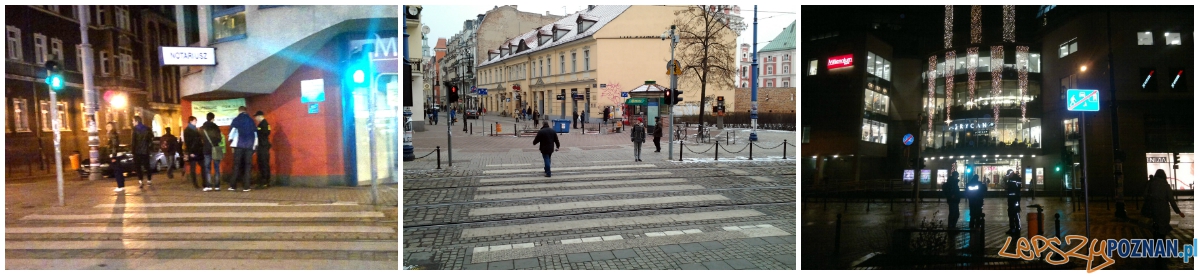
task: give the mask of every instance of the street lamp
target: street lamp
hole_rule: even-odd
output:
[[[125,95],[123,94],[118,93],[114,93],[114,94],[110,99],[110,104],[111,104],[113,108],[122,109],[124,109],[127,105],[127,99]]]
[[[1082,72],[1086,72],[1087,71],[1087,67],[1088,66],[1084,65],[1080,67],[1080,71]]]

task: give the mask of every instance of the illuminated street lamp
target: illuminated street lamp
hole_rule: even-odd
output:
[[[126,107],[128,103],[127,104],[127,99],[125,95],[121,94],[117,93],[119,94],[114,94],[110,99],[110,103],[112,107],[119,109],[122,109]]]
[[[1083,66],[1081,66],[1080,69],[1081,72],[1086,72],[1087,70],[1087,66],[1085,65]]]

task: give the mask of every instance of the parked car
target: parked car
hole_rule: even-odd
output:
[[[477,109],[466,109],[464,115],[464,119],[478,119],[479,114]]]

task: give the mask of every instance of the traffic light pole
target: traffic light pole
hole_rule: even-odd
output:
[[[88,16],[79,16],[80,22],[79,27],[81,35],[81,47],[83,54],[81,70],[83,79],[84,87],[85,114],[87,125],[89,153],[90,165],[89,180],[99,180],[103,177],[100,171],[100,156],[99,152],[100,140],[97,120],[96,115],[99,109],[98,93],[95,89],[93,79],[93,65],[92,50],[89,42],[88,31]],[[84,15],[88,15],[88,6],[84,5],[78,5],[76,14]]]
[[[757,5],[755,5],[754,10],[753,35],[752,48],[753,53],[752,57],[751,76],[751,111],[750,115],[751,121],[752,131],[749,138],[750,141],[758,141],[757,132],[757,89],[758,84],[757,80],[758,76],[757,41]]]
[[[61,122],[59,121],[56,91],[48,85],[48,89],[50,100],[50,114],[51,126],[53,129],[53,139],[55,154],[55,169],[57,180],[57,184],[58,206],[65,206],[63,189],[64,191],[63,184],[64,182],[62,169],[61,148]],[[47,69],[47,79],[49,79],[54,72]]]
[[[674,156],[673,151],[674,124],[673,121],[674,116],[673,112],[675,103],[673,98],[677,96],[678,91],[676,91],[677,85],[677,75],[675,73],[673,68],[668,68],[670,75],[670,88],[673,93],[671,93],[671,99],[666,100],[671,103],[668,107],[668,134],[667,132],[668,140],[668,160],[670,156]],[[672,24],[670,33],[671,57],[671,61],[675,61],[675,50],[677,43],[677,37],[675,33],[675,26]],[[679,150],[683,151],[683,147]]]

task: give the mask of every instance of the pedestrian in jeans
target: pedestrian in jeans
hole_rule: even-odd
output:
[[[200,185],[208,182],[202,177],[197,177],[196,167],[203,168],[204,157],[205,155],[204,143],[196,126],[197,118],[193,116],[189,116],[188,124],[183,133],[183,144],[186,148],[186,152],[182,154],[185,162],[185,174],[190,176],[190,180],[196,189],[201,189]],[[201,170],[201,173],[207,173]]]
[[[229,145],[234,148],[234,162],[233,166],[234,176],[233,182],[229,190],[233,192],[241,181],[242,185],[242,192],[248,192],[251,190],[250,185],[250,163],[254,150],[257,146],[257,133],[255,125],[253,121],[247,113],[245,105],[238,108],[239,114],[233,120],[231,124],[231,131],[229,137]]]
[[[138,174],[139,188],[143,188],[148,185],[152,186],[152,175],[150,161],[150,156],[153,134],[149,128],[143,124],[140,116],[134,116],[134,121],[137,123],[133,130],[132,147],[134,158],[134,162],[135,170]],[[143,175],[145,179],[143,183]]]
[[[662,130],[663,126],[661,121],[661,117],[656,117],[656,125],[653,132],[653,141],[656,149],[655,152],[660,152],[661,150],[660,142],[662,135]]]
[[[121,163],[122,157],[119,153],[119,147],[120,143],[119,138],[119,134],[114,123],[110,122],[107,123],[108,129],[107,135],[109,140],[108,145],[110,153],[110,160],[109,165],[113,173],[113,177],[117,184],[117,188],[114,189],[114,192],[124,192],[124,172]]]
[[[203,191],[220,191],[220,163],[225,154],[225,147],[224,136],[219,128],[213,121],[216,116],[210,112],[206,114],[206,121],[200,129],[204,138],[203,142],[204,154],[203,158],[204,162],[202,168],[205,179],[205,187]]]
[[[644,119],[639,118],[637,124],[632,128],[631,135],[631,140],[634,144],[635,156],[635,162],[641,162],[640,156],[642,144],[645,142],[646,134],[645,126],[643,124]]]
[[[165,134],[160,139],[160,149],[168,166],[167,170],[168,178],[173,180],[173,171],[176,165],[176,161],[175,156],[179,151],[179,143],[177,137],[172,134],[170,126],[165,128]]]
[[[549,127],[548,123],[543,122],[541,128],[538,132],[532,145],[537,145],[540,143],[539,149],[542,154],[544,165],[545,177],[551,177],[551,155],[561,146],[557,135],[555,131]]]

